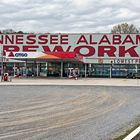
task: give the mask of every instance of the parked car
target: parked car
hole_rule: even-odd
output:
[[[132,79],[140,78],[140,73],[132,73],[132,72],[126,75],[128,76],[125,77],[130,78],[134,78]]]

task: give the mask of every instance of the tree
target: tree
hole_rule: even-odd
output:
[[[19,31],[16,33],[20,34],[23,34],[23,31]]]
[[[5,29],[1,31],[3,32],[1,33],[8,34],[14,33],[16,32],[12,29]]]
[[[119,24],[113,27],[113,30],[112,28],[111,33],[124,33],[128,34],[133,33],[139,33],[139,30],[132,24],[129,25],[128,23],[121,23],[123,24]]]

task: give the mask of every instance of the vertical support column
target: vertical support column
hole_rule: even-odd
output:
[[[69,69],[70,66],[68,62],[68,65],[67,70],[68,68],[67,73],[67,78],[70,74]]]
[[[14,68],[13,66],[14,71],[14,75],[13,75],[15,78],[15,62],[14,64]]]
[[[61,61],[61,79],[63,76],[63,61]]]
[[[112,78],[112,73],[113,61],[111,61],[110,70],[110,78]]]
[[[32,72],[34,77],[36,77],[35,70],[35,65],[36,61],[34,61],[32,70],[34,71]]]
[[[27,59],[24,64],[25,69],[27,66]]]
[[[87,76],[87,64],[85,62],[85,79]]]
[[[3,50],[2,48],[1,55],[1,83],[3,79],[4,70],[3,63]]]
[[[36,66],[36,61],[34,61],[33,66],[33,74],[35,78],[36,76],[36,72],[35,69],[36,71],[35,64]]]
[[[48,62],[46,62],[46,69],[45,67],[46,74],[46,78],[48,75]]]
[[[37,62],[37,78],[39,75],[39,64]]]
[[[138,71],[138,67],[136,63],[135,67],[136,69],[136,74]]]
[[[25,73],[23,73],[23,76],[27,76],[27,61],[26,59],[24,65],[25,69]]]
[[[112,66],[110,64],[110,78],[112,78]]]
[[[25,70],[27,69],[27,59],[24,64]]]
[[[88,75],[89,74],[90,77],[91,75],[91,62],[88,66],[89,71]]]

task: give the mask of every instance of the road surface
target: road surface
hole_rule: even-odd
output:
[[[46,86],[0,86],[0,139],[3,140],[107,140],[112,139],[130,127],[135,120],[139,121],[140,111],[140,87],[132,87],[94,86],[87,86],[73,85],[61,86],[50,85]]]

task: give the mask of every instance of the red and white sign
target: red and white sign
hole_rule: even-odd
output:
[[[100,58],[107,59],[138,59],[140,56],[140,34],[0,34],[0,45],[2,50],[2,47],[4,51],[9,52],[23,52],[21,53],[28,52],[75,52],[80,55],[84,57],[86,58],[84,59],[90,58],[92,64],[92,59]]]
[[[14,52],[10,51],[12,52],[6,52],[6,59],[37,59],[35,60],[44,59],[50,59],[55,60],[53,59],[65,60],[63,59],[67,60],[70,60],[83,61],[83,57],[78,54],[77,54],[74,52],[45,52],[47,53],[43,52]]]
[[[10,51],[12,52],[6,52],[6,58],[13,59],[11,58],[16,59],[24,59],[37,58],[47,55],[48,54],[46,54],[42,52],[14,52]]]

